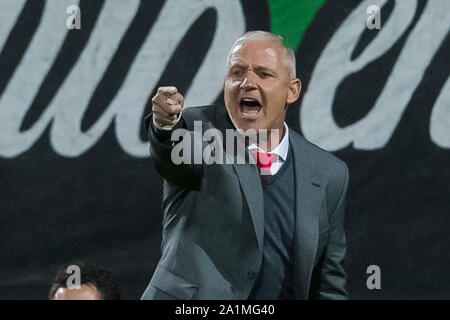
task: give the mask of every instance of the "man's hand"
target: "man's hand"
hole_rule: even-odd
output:
[[[178,92],[176,87],[172,86],[168,86],[166,87],[159,87],[156,95],[152,99],[152,108],[154,120],[154,124],[156,128],[162,130],[164,126],[174,126],[178,122],[180,113],[183,109],[184,101],[184,97]]]

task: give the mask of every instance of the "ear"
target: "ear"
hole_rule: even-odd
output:
[[[296,78],[297,79],[292,79],[290,83],[290,88],[289,86],[288,92],[287,103],[290,104],[294,103],[298,98],[300,94],[302,85],[300,79]]]

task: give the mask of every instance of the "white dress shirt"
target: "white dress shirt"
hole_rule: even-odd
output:
[[[276,154],[277,156],[273,162],[272,163],[270,169],[271,175],[274,175],[280,170],[287,158],[289,146],[289,130],[287,125],[284,121],[284,135],[279,145],[268,153],[271,154]],[[251,150],[256,149],[260,152],[266,152],[260,148],[255,144],[250,144],[252,145],[248,146],[248,150]]]

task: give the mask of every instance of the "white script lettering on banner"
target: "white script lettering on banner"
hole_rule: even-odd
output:
[[[146,40],[142,46],[128,72],[123,84],[108,107],[94,124],[85,132],[81,132],[81,123],[88,104],[96,88],[106,71],[124,35],[136,14],[140,4],[140,0],[120,1],[105,1],[93,31],[85,48],[53,99],[30,129],[20,132],[21,125],[48,71],[52,68],[56,57],[69,31],[66,27],[67,7],[76,3],[72,0],[46,1],[40,24],[25,54],[0,99],[0,112],[3,124],[0,128],[0,156],[7,158],[16,157],[31,148],[50,124],[50,144],[57,154],[67,157],[78,157],[96,144],[114,120],[117,140],[124,151],[135,157],[148,157],[148,143],[140,140],[141,116],[149,94],[157,83],[177,46],[191,26],[209,7],[217,11],[217,21],[213,41],[186,95],[186,105],[204,104],[213,102],[221,91],[227,52],[237,37],[245,31],[245,19],[240,2],[236,0],[219,2],[212,0],[185,2],[174,0],[166,1]],[[14,20],[8,19],[0,27],[0,45],[4,44],[3,34],[9,32]],[[21,7],[10,0],[6,0],[14,14],[18,17]]]
[[[440,45],[445,38],[450,26],[449,14],[450,4],[447,0],[437,0],[427,4],[414,28],[408,37],[404,46],[380,95],[372,108],[365,117],[350,125],[340,128],[334,120],[332,112],[333,101],[339,84],[348,76],[362,69],[390,49],[404,33],[412,21],[417,8],[417,0],[396,1],[390,17],[385,23],[375,38],[355,60],[351,61],[350,58],[362,32],[367,28],[362,18],[366,13],[367,6],[372,4],[382,7],[388,0],[368,0],[362,2],[346,19],[330,40],[319,59],[311,78],[301,109],[301,129],[305,137],[316,144],[330,151],[334,151],[344,148],[353,142],[354,149],[372,150],[384,147],[390,139],[406,107]],[[441,146],[449,145],[439,141],[448,141],[448,129],[442,129],[446,123],[439,124],[434,122],[449,121],[438,117],[431,117],[432,141]]]
[[[433,108],[431,116],[430,131],[430,136],[433,141],[439,146],[443,148],[450,148],[450,77],[446,82],[439,95]]]

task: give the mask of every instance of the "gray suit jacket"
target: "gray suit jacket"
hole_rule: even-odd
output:
[[[150,145],[151,158],[157,171],[164,179],[162,208],[163,208],[162,256],[142,299],[247,299],[256,279],[261,264],[264,233],[264,220],[263,195],[259,174],[255,164],[190,164],[173,165],[171,158],[172,144],[159,140],[150,124],[151,114],[146,120]],[[348,169],[344,162],[309,142],[291,129],[290,140],[294,157],[296,192],[294,263],[294,298],[299,299],[347,299],[345,272],[343,264],[346,248],[344,229],[345,198],[348,182]],[[225,108],[218,106],[205,106],[186,109],[182,116],[187,130],[193,130],[193,120],[202,120],[203,132],[211,128],[217,128],[225,135],[225,129],[233,128]]]

